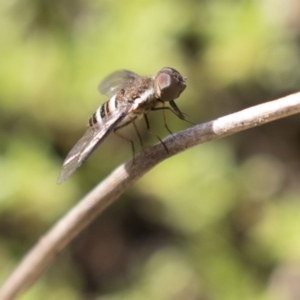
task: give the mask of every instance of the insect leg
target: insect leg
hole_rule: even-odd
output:
[[[157,110],[161,110],[163,114],[164,125],[168,132],[172,135],[173,135],[172,131],[169,128],[167,124],[167,121],[165,111],[168,110],[172,111],[173,113],[177,115],[170,107],[167,107],[163,106],[163,107],[152,108],[153,111]],[[164,103],[162,104],[164,105]]]
[[[194,125],[196,124],[186,119],[185,115],[178,109],[178,111],[181,113],[179,114],[173,109],[170,107],[164,106],[162,107],[155,107],[150,110],[156,111],[154,110],[168,110],[172,112],[174,114],[179,118],[193,125]],[[171,101],[170,102],[171,104]],[[174,103],[175,105],[175,102]]]
[[[167,153],[169,152],[165,144],[157,134],[151,130],[148,118],[146,114],[144,114],[144,118],[148,132],[153,135],[160,141],[164,148]]]
[[[176,104],[174,100],[173,101],[169,101],[170,104],[173,109],[174,110],[170,109],[172,110],[170,111],[174,111],[177,116],[181,119],[193,125],[194,125],[196,124],[186,119],[185,114],[182,112],[180,110]]]
[[[130,142],[132,150],[133,156],[133,160],[134,162],[135,154],[135,149],[133,141],[128,138],[115,130],[114,133],[121,138],[129,142]]]
[[[170,104],[173,109],[178,117],[181,119],[185,120],[185,116],[184,115],[180,110],[174,101],[173,99],[173,101],[169,101]]]
[[[143,148],[143,144],[141,136],[136,125],[135,121],[132,121],[132,123],[137,134],[142,150]]]
[[[135,155],[135,151],[134,142],[130,139],[126,137],[118,132],[117,131],[122,128],[130,124],[131,123],[133,123],[133,125],[138,135],[141,144],[141,138],[134,122],[134,121],[136,118],[136,117],[119,126],[114,129],[114,133],[120,137],[121,138],[131,143],[131,145],[133,156],[133,162],[134,164]]]

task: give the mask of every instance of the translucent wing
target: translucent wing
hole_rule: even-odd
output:
[[[82,164],[103,141],[126,116],[128,111],[131,106],[123,108],[123,111],[117,111],[105,120],[105,124],[101,125],[95,125],[87,130],[79,141],[75,145],[71,150],[68,155],[64,161],[60,174],[57,181],[58,185],[64,181],[79,168]]]
[[[135,80],[136,78],[140,76],[133,72],[126,70],[119,70],[107,76],[98,86],[98,91],[102,94],[106,95],[110,97],[114,95],[123,88],[125,88],[128,83]]]

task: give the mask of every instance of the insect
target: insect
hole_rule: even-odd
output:
[[[147,128],[151,132],[147,115],[151,111],[162,110],[166,128],[170,132],[166,124],[164,110],[170,110],[181,119],[186,120],[184,115],[175,104],[174,100],[179,97],[186,87],[186,79],[182,77],[180,73],[173,68],[165,67],[158,72],[157,75],[150,77],[144,77],[127,70],[120,70],[113,73],[108,76],[99,84],[98,89],[100,93],[109,96],[109,100],[99,107],[89,120],[88,128],[82,137],[71,150],[64,161],[57,183],[59,184],[66,180],[91,154],[104,140],[110,133],[114,132],[122,137],[116,131],[130,124],[133,124],[141,144],[141,139],[134,121],[144,116]],[[133,142],[129,140],[131,143],[134,154],[134,147]],[[169,102],[170,106],[165,106],[165,102]],[[166,147],[158,136],[157,137],[168,151]]]

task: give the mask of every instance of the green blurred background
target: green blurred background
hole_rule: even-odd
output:
[[[142,75],[152,75],[166,65],[177,69],[188,78],[188,88],[176,102],[194,123],[203,122],[300,90],[300,2],[296,0],[201,0],[174,1],[58,0],[16,0],[0,2],[0,264],[0,283],[4,280],[36,241],[85,194],[121,163],[131,158],[131,146],[113,134],[66,183],[57,187],[56,181],[64,158],[85,130],[88,118],[106,98],[97,92],[97,84],[112,71],[125,68]],[[294,116],[191,149],[162,163],[139,181],[77,238],[60,256],[35,285],[19,298],[23,300],[78,299],[116,300],[121,299],[156,299],[235,300],[245,299],[288,300],[300,299],[300,117]],[[167,135],[161,115],[153,113],[150,118],[152,128],[162,137]],[[175,132],[190,126],[170,114],[168,118],[169,127]],[[145,144],[149,145],[158,142],[146,132],[144,124],[139,122]],[[135,134],[129,128],[127,134]]]

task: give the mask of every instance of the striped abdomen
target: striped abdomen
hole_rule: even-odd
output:
[[[97,124],[101,124],[100,125],[105,123],[106,119],[114,113],[115,113],[118,108],[119,101],[117,99],[117,95],[115,95],[112,97],[106,102],[98,108],[89,120],[88,124],[91,128],[92,127]]]

